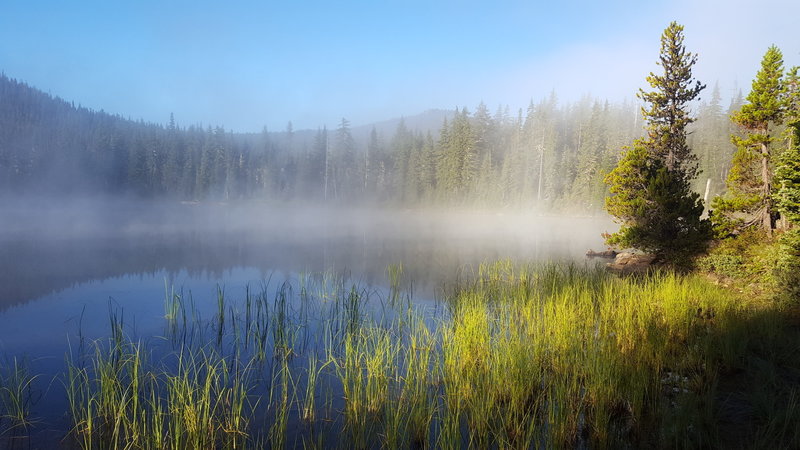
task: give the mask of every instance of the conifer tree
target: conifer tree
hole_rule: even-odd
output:
[[[328,136],[327,127],[324,125],[322,129],[317,129],[311,151],[307,156],[304,180],[309,184],[306,188],[313,197],[321,198],[327,202],[329,195],[333,191],[330,185],[330,173]]]
[[[603,121],[603,110],[599,102],[595,102],[592,108],[591,114],[585,126],[582,130],[582,136],[577,151],[575,177],[572,186],[572,202],[584,203],[584,209],[590,209],[596,202],[594,195],[595,188],[594,184],[598,173],[602,170],[601,161],[606,144],[605,129]]]
[[[428,132],[424,139],[421,158],[420,177],[422,186],[424,193],[428,196],[432,195],[435,187],[436,179],[435,165],[436,161],[435,144],[432,136],[430,132]]]
[[[784,96],[785,120],[789,126],[787,130],[787,148],[791,148],[797,144],[798,135],[795,133],[796,127],[794,126],[800,124],[800,66],[794,66],[787,73],[784,82]]]
[[[438,157],[437,166],[437,185],[440,189],[440,196],[445,199],[452,199],[456,196],[460,183],[460,170],[461,170],[457,146],[458,142],[455,132],[456,131],[455,122],[458,117],[458,113],[456,113],[452,128],[446,117],[440,130],[437,148]]]
[[[798,67],[793,67],[788,73],[785,81],[784,98],[785,113],[788,124],[787,148],[780,157],[774,179],[776,190],[773,198],[776,207],[785,218],[795,224],[800,224],[800,80],[798,76]]]
[[[734,232],[743,227],[758,225],[770,235],[775,225],[775,210],[772,201],[772,154],[770,146],[774,140],[772,130],[782,122],[784,110],[783,87],[783,62],[781,50],[772,45],[764,55],[759,72],[753,81],[751,91],[746,98],[747,103],[731,116],[731,120],[738,125],[744,136],[733,135],[732,140],[737,147],[727,181],[728,192],[724,198],[716,198],[713,204],[713,217],[717,234],[724,235]]]
[[[472,192],[477,175],[478,169],[478,162],[476,153],[474,132],[470,123],[469,114],[466,108],[462,108],[460,114],[456,114],[452,124],[450,149],[451,157],[455,159],[455,191],[459,200],[465,200],[467,195]]]
[[[652,252],[671,263],[682,263],[695,252],[702,250],[710,231],[708,221],[700,218],[703,208],[699,195],[690,191],[690,184],[697,172],[697,163],[686,142],[686,126],[693,121],[687,110],[687,103],[695,99],[704,86],[692,78],[691,69],[697,58],[686,50],[683,43],[683,27],[673,21],[665,30],[661,39],[660,64],[664,70],[663,75],[650,74],[647,80],[655,90],[651,92],[640,91],[639,96],[648,103],[648,108],[642,108],[642,114],[647,122],[647,136],[636,140],[616,167],[604,180],[610,185],[611,196],[606,198],[606,210],[621,223],[620,231],[606,237],[609,244],[621,247],[633,247]]]
[[[405,125],[405,121],[401,119],[397,126],[395,133],[390,142],[390,151],[392,155],[392,166],[394,178],[394,191],[400,201],[406,201],[405,195],[408,191],[407,185],[410,183],[409,169],[414,140],[412,131]]]
[[[649,149],[639,141],[632,147],[607,179],[613,180],[611,191],[613,195],[607,198],[606,205],[609,212],[622,222],[621,230],[606,239],[609,244],[625,247],[632,246],[655,253],[666,261],[677,264],[684,264],[687,257],[703,248],[710,232],[709,221],[700,219],[703,207],[698,194],[691,191],[688,183],[668,169],[663,161],[651,157]]]
[[[692,78],[692,67],[696,62],[697,56],[685,50],[682,26],[673,21],[665,30],[661,38],[661,49],[659,65],[664,69],[663,75],[657,75],[651,72],[646,80],[654,90],[650,92],[640,91],[638,96],[650,106],[642,109],[643,118],[648,122],[648,147],[652,156],[663,160],[667,169],[675,175],[690,181],[697,177],[697,158],[689,148],[686,142],[686,126],[695,121],[689,114],[687,104],[696,98],[706,86]]]
[[[374,124],[370,132],[369,141],[366,148],[364,172],[364,191],[368,192],[374,188],[375,182],[375,178],[372,173],[375,169],[373,160],[378,157],[379,147],[378,135]]]
[[[734,147],[730,140],[731,129],[729,119],[722,106],[722,100],[719,85],[715,83],[711,95],[710,101],[700,105],[696,126],[691,128],[689,139],[689,143],[698,153],[700,165],[703,175],[702,180],[694,185],[702,191],[706,188],[706,182],[710,180],[712,190],[718,192],[723,190],[730,166],[730,160]]]
[[[800,224],[800,120],[791,124],[790,127],[793,133],[792,144],[780,157],[775,178],[776,191],[774,195],[775,206],[788,220],[796,224]]]
[[[345,199],[352,200],[355,193],[361,183],[361,179],[355,153],[355,143],[350,130],[350,123],[346,118],[342,118],[339,126],[336,131],[336,136],[333,154],[336,158],[336,163],[333,168],[335,192],[336,192]]]

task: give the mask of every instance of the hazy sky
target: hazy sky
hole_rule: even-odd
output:
[[[482,100],[492,109],[508,104],[514,110],[555,91],[561,100],[574,100],[587,93],[611,100],[632,99],[657,60],[660,34],[672,19],[684,25],[687,49],[700,55],[694,75],[711,86],[718,79],[726,97],[737,84],[747,90],[767,47],[774,43],[784,52],[785,66],[800,65],[800,1],[795,0],[533,1],[457,1],[415,0],[323,1],[120,1],[1,0],[0,5],[0,71],[67,100],[135,119],[165,123],[172,111],[179,124],[222,125],[235,131],[283,130],[290,119],[296,128],[334,127],[345,116],[355,125],[421,112],[431,108],[475,107]]]

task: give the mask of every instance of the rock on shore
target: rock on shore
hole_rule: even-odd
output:
[[[648,271],[652,266],[655,259],[655,255],[649,254],[640,254],[629,252],[621,252],[616,255],[614,262],[607,263],[607,269],[613,272],[624,274],[635,273],[640,273]]]

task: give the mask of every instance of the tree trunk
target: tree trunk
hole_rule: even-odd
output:
[[[762,194],[763,196],[764,207],[762,211],[762,227],[771,238],[773,229],[772,220],[771,189],[771,175],[769,167],[769,151],[767,146],[765,143],[761,143],[761,152],[762,156],[761,163],[761,174],[763,182]]]
[[[543,144],[539,146],[540,155],[540,159],[539,176],[538,181],[537,198],[537,202],[541,201],[542,180],[543,178],[543,161],[544,151]]]

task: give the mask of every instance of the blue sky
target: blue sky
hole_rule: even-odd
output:
[[[306,2],[242,1],[234,2],[121,0],[117,1],[69,1],[3,0],[0,4],[0,72],[70,101],[132,118],[164,123],[173,112],[179,124],[221,125],[236,131],[283,130],[290,119],[296,128],[334,127],[345,116],[355,125],[421,112],[429,108],[473,108],[482,100],[493,110],[499,105],[508,105],[515,110],[554,91],[562,101],[572,101],[587,93],[614,101],[632,99],[648,73],[656,68],[660,33],[672,19],[684,25],[687,49],[700,55],[694,74],[709,86],[718,80],[725,96],[737,86],[747,89],[766,48],[773,43],[783,49],[786,66],[800,65],[800,2],[792,0],[742,1],[669,0],[665,1],[420,1]]]

